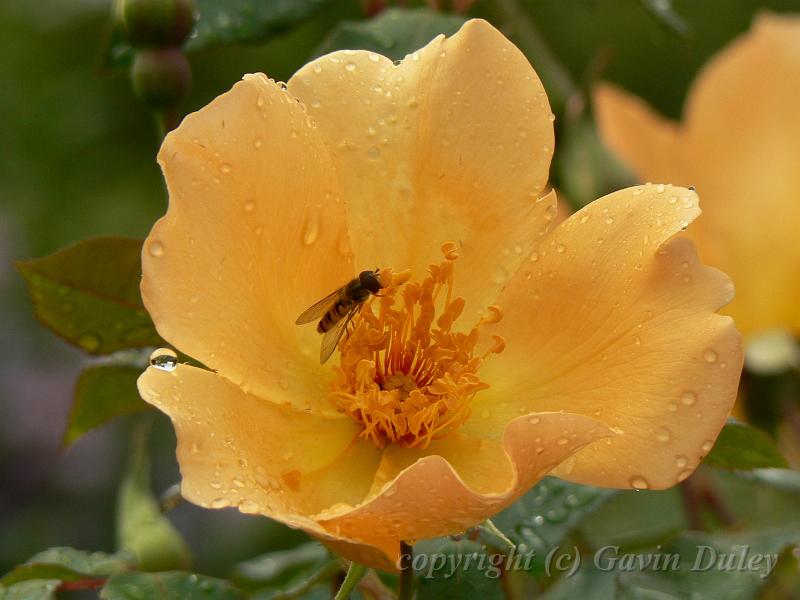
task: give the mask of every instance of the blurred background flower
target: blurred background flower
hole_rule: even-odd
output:
[[[89,549],[114,549],[115,496],[130,440],[131,419],[122,419],[88,434],[64,453],[60,448],[75,381],[87,357],[51,335],[35,321],[22,279],[12,272],[12,260],[45,255],[87,236],[115,234],[143,237],[165,208],[166,195],[155,157],[161,139],[149,107],[137,99],[130,81],[131,50],[113,21],[110,1],[6,0],[0,4],[0,106],[3,121],[0,142],[0,310],[0,466],[0,573],[48,546],[66,544]],[[527,54],[543,80],[556,116],[556,149],[550,181],[577,207],[632,182],[632,176],[605,150],[596,133],[588,99],[593,86],[601,78],[642,99],[664,118],[678,120],[689,87],[707,60],[748,29],[755,14],[765,8],[775,12],[797,10],[796,0],[693,1],[620,0],[615,2],[544,0],[479,0],[475,2],[405,2],[316,0],[241,2],[198,0],[199,19],[185,49],[192,72],[192,88],[175,110],[180,115],[203,106],[247,72],[264,72],[284,81],[311,57],[343,47],[362,47],[400,58],[440,32],[453,33],[468,15],[487,18]],[[226,575],[237,561],[271,549],[292,547],[307,538],[264,519],[182,505],[169,515],[193,548],[195,570]],[[648,492],[619,494],[580,529],[588,541],[656,539],[687,527],[678,490],[655,494]],[[779,486],[716,471],[712,476],[735,519],[751,527],[800,525],[796,490],[782,478]],[[158,418],[150,435],[155,490],[164,490],[178,479],[173,431],[166,419]],[[750,398],[781,398],[781,406],[794,406],[799,393],[796,375],[775,377],[747,376]],[[386,9],[439,9],[416,17],[412,27]],[[536,493],[538,508],[557,495],[550,486]],[[772,428],[786,411],[775,410],[758,421]]]

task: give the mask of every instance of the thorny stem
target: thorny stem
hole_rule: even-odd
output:
[[[398,600],[411,600],[413,597],[413,583],[414,585],[412,564],[413,560],[413,547],[405,542],[401,541],[400,546],[400,567],[401,569],[398,590]]]
[[[98,589],[104,586],[107,580],[106,578],[85,578],[87,579],[82,579],[70,581],[62,581],[58,588],[59,591],[72,591],[93,590]]]

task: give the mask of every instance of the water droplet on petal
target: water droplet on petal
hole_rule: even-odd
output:
[[[646,479],[640,476],[634,476],[630,481],[631,487],[635,489],[649,489],[649,484]]]
[[[692,473],[692,469],[687,469],[683,471],[682,471],[678,474],[676,478],[677,482],[681,482],[688,478]]]
[[[540,417],[536,416],[529,418],[529,424],[534,425],[538,424],[541,420]]]
[[[676,466],[681,469],[683,469],[687,466],[689,461],[687,457],[682,455],[676,457]]]
[[[304,224],[302,232],[302,243],[307,246],[310,246],[315,243],[319,235],[320,224],[318,216],[314,214],[309,214]]]
[[[687,406],[691,406],[695,404],[697,400],[697,393],[688,390],[681,393],[680,399],[683,404]]]
[[[152,366],[160,370],[170,372],[175,370],[178,363],[177,354],[172,350],[168,348],[162,348],[154,351],[150,356],[149,361]]]
[[[255,202],[251,201],[248,201],[244,203],[243,208],[245,212],[251,212],[254,210],[255,206]]]
[[[211,507],[215,509],[219,509],[224,508],[230,506],[230,502],[227,499],[219,497],[211,501]]]
[[[367,154],[369,158],[374,160],[378,159],[381,155],[381,151],[378,147],[372,146],[367,150]]]
[[[255,148],[261,148],[263,144],[263,140],[261,137],[257,137],[256,139],[255,137],[253,144]]]
[[[713,447],[715,443],[711,440],[707,440],[702,444],[701,448],[704,453],[708,453]]]
[[[709,349],[707,350],[706,350],[703,356],[705,361],[709,363],[715,363],[718,359],[718,355],[713,349]]]
[[[662,427],[657,430],[656,434],[656,438],[659,442],[664,443],[668,442],[671,436],[670,431],[666,428]]]
[[[557,439],[556,442],[559,445],[565,445],[569,442],[568,438],[564,437],[561,437]]]
[[[564,244],[558,244],[556,247],[556,251],[559,253],[564,253],[566,249],[566,245]]]
[[[227,163],[223,163],[220,167],[220,171],[225,174],[230,173],[232,169],[231,165]]]
[[[255,514],[259,512],[259,506],[255,501],[245,499],[241,501],[238,505],[240,512],[247,514]]]
[[[163,256],[164,252],[164,247],[162,243],[158,241],[154,241],[150,243],[148,250],[151,256],[155,257],[159,257]]]

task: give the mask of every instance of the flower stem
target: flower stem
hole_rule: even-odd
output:
[[[401,570],[400,575],[398,591],[398,600],[411,600],[413,597],[413,586],[414,584],[412,562],[413,562],[413,547],[405,542],[400,542],[400,566]]]
[[[335,600],[347,600],[360,580],[367,574],[367,567],[355,562],[351,562],[346,576],[341,586],[335,596]]]

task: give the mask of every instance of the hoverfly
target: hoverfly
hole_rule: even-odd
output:
[[[297,319],[295,323],[301,325],[318,319],[317,332],[324,334],[320,352],[320,363],[324,364],[335,350],[341,337],[351,320],[371,294],[375,295],[384,287],[378,276],[378,270],[373,271],[363,271],[355,278],[342,287],[336,290],[304,311]]]

